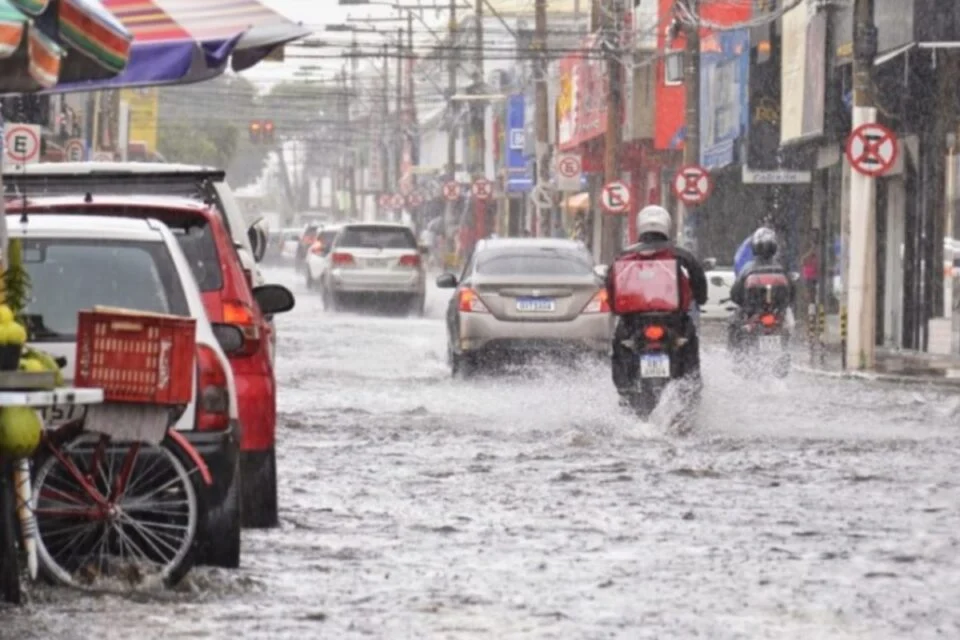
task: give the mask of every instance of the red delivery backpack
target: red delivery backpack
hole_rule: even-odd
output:
[[[687,277],[683,274],[679,262],[671,250],[662,250],[654,252],[638,252],[619,257],[612,265],[613,299],[613,313],[620,315],[646,313],[669,313],[686,312],[692,299],[692,294]]]

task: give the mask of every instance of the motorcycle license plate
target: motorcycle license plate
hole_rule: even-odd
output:
[[[781,336],[760,336],[758,344],[759,352],[766,353],[776,352],[781,350]]]
[[[670,357],[666,354],[642,354],[640,360],[640,368],[641,378],[670,378]]]

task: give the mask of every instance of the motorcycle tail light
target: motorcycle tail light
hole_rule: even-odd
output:
[[[653,341],[660,341],[664,337],[665,333],[664,328],[658,325],[649,325],[644,330],[644,335],[648,340]]]
[[[765,314],[761,316],[760,321],[762,325],[769,328],[776,324],[776,317],[772,314]]]

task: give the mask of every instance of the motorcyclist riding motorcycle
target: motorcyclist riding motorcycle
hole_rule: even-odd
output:
[[[791,309],[795,299],[795,286],[788,272],[777,259],[779,249],[776,233],[770,228],[760,227],[751,236],[751,249],[754,257],[741,271],[731,289],[729,299],[739,308],[732,314],[729,329],[729,340],[731,345],[736,343],[739,329],[744,319],[760,310],[764,301],[761,296],[766,296],[766,290],[754,290],[746,286],[750,276],[758,274],[783,274],[783,284],[775,286],[772,293],[774,307],[787,311]]]
[[[683,311],[683,332],[686,342],[681,348],[681,356],[684,360],[684,372],[699,379],[700,369],[699,343],[696,324],[691,315],[693,304],[702,305],[707,301],[708,287],[704,268],[693,254],[671,241],[672,218],[669,212],[661,206],[651,205],[642,209],[637,215],[638,243],[624,248],[617,260],[642,260],[647,256],[668,254],[678,262],[680,267],[679,282],[681,294],[680,307]],[[614,383],[618,390],[628,389],[634,376],[631,370],[637,367],[635,356],[621,343],[635,333],[636,327],[631,324],[635,317],[630,315],[621,315],[613,339],[612,373]],[[610,301],[616,300],[615,279],[615,268],[609,268],[605,284]]]

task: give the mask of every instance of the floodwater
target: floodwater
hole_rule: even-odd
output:
[[[717,347],[706,347],[705,396],[693,435],[682,437],[636,419],[618,407],[607,369],[597,365],[557,370],[546,368],[470,381],[451,380],[445,361],[444,292],[431,289],[425,319],[324,312],[320,301],[291,270],[275,269],[270,276],[295,288],[298,308],[278,320],[279,452],[282,527],[244,533],[244,567],[236,572],[197,567],[176,591],[89,594],[33,585],[25,608],[0,610],[0,639],[304,638],[559,638],[746,638],[960,638],[960,461],[959,396],[934,391],[794,375],[786,381],[745,382],[731,373]]]

